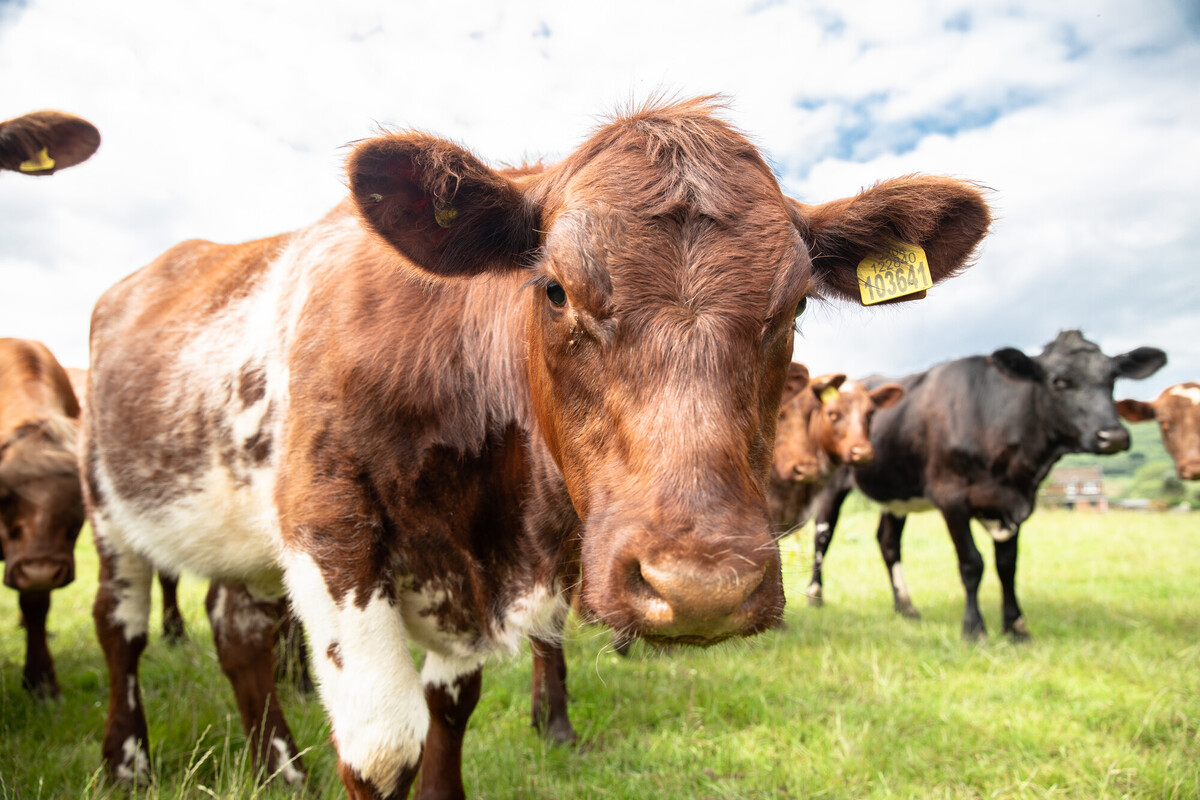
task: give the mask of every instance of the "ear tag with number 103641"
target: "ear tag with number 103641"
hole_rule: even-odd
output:
[[[857,275],[863,305],[870,305],[896,299],[923,292],[933,286],[924,250],[920,246],[907,244],[896,240],[889,240],[881,250],[864,258],[857,267]]]

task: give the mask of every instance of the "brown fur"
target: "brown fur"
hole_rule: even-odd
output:
[[[100,146],[100,134],[92,124],[78,117],[57,111],[42,111],[31,113],[0,123],[0,170],[19,171],[22,163],[35,158],[44,148],[55,163],[52,168],[21,174],[48,175],[87,160]]]
[[[1200,383],[1192,381],[1175,385],[1167,388],[1153,401],[1148,403],[1129,399],[1117,401],[1116,406],[1121,417],[1131,422],[1156,420],[1159,425],[1164,445],[1172,458],[1179,478],[1186,480],[1200,480],[1200,404],[1178,394],[1179,390],[1200,394]]]

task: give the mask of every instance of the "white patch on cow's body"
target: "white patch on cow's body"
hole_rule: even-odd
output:
[[[1167,393],[1171,395],[1183,398],[1194,404],[1200,403],[1200,387],[1194,386],[1177,385],[1170,388]]]
[[[130,736],[124,742],[122,747],[123,755],[122,763],[117,766],[116,774],[119,779],[134,781],[148,776],[150,771],[148,756],[140,746],[136,737]]]
[[[323,702],[329,714],[340,759],[373,785],[382,796],[393,792],[402,770],[418,764],[429,721],[422,683],[409,654],[403,616],[381,593],[371,597],[362,609],[349,594],[340,606],[331,595],[317,564],[306,553],[288,553],[286,557],[286,577],[290,593],[316,652],[323,653],[335,642],[343,666],[339,671],[329,657],[312,660]]]
[[[1004,525],[1000,520],[992,519],[980,519],[978,520],[995,542],[1006,542],[1016,535],[1018,528]]]
[[[905,581],[901,562],[895,562],[891,568],[891,578],[894,591],[896,598],[902,602],[911,603],[909,590]]]
[[[454,704],[458,702],[460,691],[459,681],[462,677],[472,674],[482,666],[485,658],[461,659],[442,656],[436,652],[431,651],[426,654],[425,660],[421,673],[422,681],[426,687],[437,687],[442,689]]]
[[[934,510],[935,506],[927,499],[923,497],[917,497],[904,500],[894,500],[881,503],[877,503],[885,510],[892,515],[899,517],[904,517],[912,513],[917,513]]]
[[[289,785],[299,785],[303,783],[305,778],[304,772],[296,767],[297,754],[293,753],[284,740],[275,736],[271,741],[271,745],[278,754],[279,773]]]

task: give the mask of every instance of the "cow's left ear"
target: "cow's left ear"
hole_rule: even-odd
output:
[[[870,396],[877,409],[889,408],[899,402],[903,397],[905,393],[905,389],[900,385],[895,383],[889,383],[878,387],[870,392]]]
[[[100,132],[89,122],[81,118],[58,111],[38,111],[0,123],[0,170],[10,170],[32,175],[49,175],[87,160],[99,148]]]
[[[1115,402],[1117,413],[1128,422],[1141,422],[1156,419],[1156,411],[1153,404],[1132,399],[1124,399]]]
[[[896,241],[922,247],[925,251],[931,279],[935,283],[952,276],[965,268],[991,223],[991,214],[980,187],[971,183],[934,176],[908,176],[883,182],[852,197],[817,205],[808,205],[789,199],[792,217],[811,254],[814,274],[821,293],[830,293],[862,303],[856,268],[866,257],[880,252]]]
[[[1159,349],[1150,347],[1140,347],[1127,353],[1121,354],[1113,357],[1114,368],[1118,377],[1133,379],[1143,379],[1153,374],[1166,364],[1167,358],[1165,352]]]
[[[846,381],[847,375],[840,373],[819,376],[811,380],[810,385],[812,391],[817,397],[820,402],[824,402],[828,399],[836,398],[836,390]]]
[[[351,193],[364,219],[375,231],[419,267],[441,276],[467,276],[517,266],[539,246],[536,208],[513,181],[489,168],[460,146],[428,134],[408,133],[368,139],[354,149],[347,166]]]
[[[1045,378],[1045,373],[1041,365],[1021,351],[1014,348],[1003,348],[994,352],[990,358],[992,363],[1003,373],[1015,379],[1042,382]]]

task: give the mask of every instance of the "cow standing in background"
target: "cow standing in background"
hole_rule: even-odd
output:
[[[566,607],[564,577],[579,574],[583,606],[618,631],[664,643],[705,645],[771,628],[784,608],[780,562],[766,513],[765,484],[798,308],[808,294],[824,293],[861,302],[855,266],[896,239],[923,246],[935,282],[961,270],[991,222],[978,188],[949,178],[913,177],[884,182],[853,197],[811,207],[786,198],[759,151],[721,118],[711,100],[648,105],[603,127],[565,161],[521,178],[505,177],[450,141],[411,131],[359,142],[348,160],[351,199],[297,233],[231,246],[194,241],[181,244],[105,293],[94,311],[84,450],[85,488],[102,565],[94,618],[111,674],[103,754],[114,775],[145,778],[150,753],[136,667],[146,641],[149,584],[155,564],[245,582],[250,599],[287,592],[308,634],[321,698],[331,718],[341,777],[351,798],[406,798],[420,766],[422,797],[463,797],[460,748],[487,656],[516,649],[530,634],[552,634]],[[295,763],[295,750],[281,718],[250,734],[270,770]],[[420,673],[409,656],[410,643],[427,650]],[[242,666],[270,669],[269,649]]]
[[[978,519],[992,535],[1003,596],[1003,631],[1021,640],[1029,635],[1016,595],[1015,582],[1019,528],[1034,510],[1037,488],[1057,460],[1065,454],[1083,452],[1110,454],[1129,448],[1129,436],[1116,415],[1111,395],[1116,378],[1143,379],[1167,362],[1163,351],[1145,346],[1111,358],[1076,331],[1064,331],[1035,358],[1009,347],[990,354],[947,362],[899,381],[907,392],[901,402],[875,416],[870,434],[876,457],[868,466],[841,468],[823,494],[817,516],[818,530],[810,597],[821,595],[823,561],[845,496],[854,486],[883,507],[877,537],[892,586],[895,609],[904,616],[918,616],[902,574],[900,544],[907,513],[935,508],[942,513],[955,546],[966,597],[962,634],[968,640],[987,634],[978,606],[977,591],[985,567],[970,530],[970,520]]]
[[[100,134],[92,124],[80,118],[57,111],[37,111],[0,123],[0,169],[38,176],[48,176],[59,170],[82,163],[95,153],[100,143]]]
[[[80,409],[65,372],[44,344],[27,340],[2,338],[0,342],[0,557],[4,562],[4,585],[17,590],[28,644],[22,682],[25,689],[40,696],[57,696],[60,692],[46,638],[46,623],[52,590],[72,583],[75,573],[73,551],[84,517],[76,450]]]
[[[1178,477],[1182,480],[1200,480],[1200,382],[1186,382],[1167,387],[1152,403],[1129,399],[1120,400],[1115,404],[1121,417],[1130,422],[1157,420],[1165,447],[1172,458]]]

